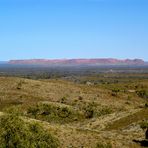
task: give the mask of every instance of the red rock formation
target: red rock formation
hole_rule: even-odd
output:
[[[121,60],[109,58],[103,59],[104,58],[100,59],[52,59],[54,60],[50,59],[39,59],[23,60],[11,60],[10,59],[9,64],[80,64],[78,65],[83,64],[92,64],[109,65],[143,65],[145,62],[144,61],[140,59],[136,59],[132,60],[131,59]]]

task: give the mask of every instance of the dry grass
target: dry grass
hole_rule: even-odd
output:
[[[113,113],[100,116],[95,116],[89,119],[85,119],[81,121],[67,123],[63,124],[57,123],[53,123],[32,119],[26,118],[30,121],[40,122],[45,128],[49,129],[59,138],[62,148],[71,147],[76,147],[95,148],[97,142],[106,143],[110,142],[114,148],[127,147],[136,148],[141,147],[131,141],[134,139],[139,139],[144,137],[144,132],[139,126],[139,121],[143,120],[148,119],[148,109],[144,109],[145,100],[139,97],[133,92],[126,91],[122,91],[123,89],[130,90],[135,89],[135,85],[142,85],[146,90],[148,87],[148,80],[135,80],[135,83],[128,82],[128,81],[117,84],[103,84],[95,85],[77,84],[73,82],[68,81],[59,79],[41,80],[31,80],[19,78],[7,77],[0,77],[0,110],[4,111],[11,106],[19,106],[25,112],[28,106],[33,106],[39,102],[53,104],[59,106],[69,107],[73,109],[78,109],[82,108],[84,104],[92,103],[96,104],[96,108],[106,106],[112,109]],[[121,90],[116,96],[112,96],[112,88],[118,88]],[[4,114],[0,112],[0,115]],[[64,98],[64,101],[61,99]]]

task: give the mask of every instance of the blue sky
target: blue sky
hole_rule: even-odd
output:
[[[109,58],[107,57],[124,59],[127,58],[141,58],[148,61],[148,0],[0,0],[0,60],[18,59],[47,58]]]

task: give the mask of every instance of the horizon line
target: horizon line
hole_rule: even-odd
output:
[[[113,58],[109,57],[105,58],[101,57],[102,58],[97,57],[99,58],[85,58],[79,57],[81,58],[20,58],[16,59],[15,57],[15,59],[1,60],[0,61],[3,62],[11,61],[16,60],[78,60],[76,59],[83,60],[89,60],[93,59],[91,60],[96,59],[106,59],[121,60],[141,60],[145,62],[146,62],[148,61],[142,58]]]

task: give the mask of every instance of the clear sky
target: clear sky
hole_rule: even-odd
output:
[[[0,61],[4,60],[15,59],[50,58],[110,58],[119,58],[123,59],[128,58],[141,58],[148,61],[148,0],[0,0]]]

